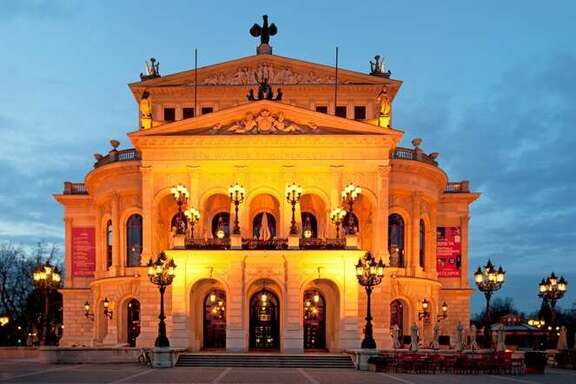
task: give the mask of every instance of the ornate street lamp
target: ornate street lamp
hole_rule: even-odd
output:
[[[557,301],[561,299],[565,294],[567,290],[567,282],[562,275],[559,280],[553,272],[548,278],[542,280],[539,285],[539,291],[538,296],[543,299],[540,317],[543,318],[547,317],[545,312],[543,313],[548,306],[550,310],[550,315],[548,319],[549,323],[549,330],[553,330],[556,325],[556,310],[555,308]],[[552,337],[551,336],[552,343],[554,339],[553,332],[550,332]]]
[[[235,207],[235,217],[234,221],[233,234],[239,235],[240,231],[238,215],[238,209],[239,205],[244,201],[245,191],[244,187],[237,182],[229,187],[229,194],[232,201]]]
[[[155,347],[169,347],[169,341],[166,334],[166,329],[164,309],[164,294],[167,286],[170,286],[175,276],[175,270],[176,266],[173,259],[168,260],[164,252],[161,252],[156,261],[154,263],[151,258],[146,268],[148,268],[147,273],[151,282],[159,287],[160,295],[160,309],[158,331],[158,335],[155,341]]]
[[[185,234],[186,230],[186,218],[183,212],[183,207],[185,207],[187,203],[189,197],[189,193],[187,189],[184,185],[179,184],[169,189],[172,195],[176,201],[178,207],[178,211],[175,220],[176,234]]]
[[[353,206],[354,202],[362,191],[361,188],[350,182],[344,189],[341,193],[342,198],[344,206],[348,206],[348,221],[346,224],[348,230],[348,234],[354,235],[356,231],[353,215]]]
[[[1,315],[3,316],[0,316],[0,327],[3,327],[7,325],[10,321],[10,320],[9,316],[5,315]]]
[[[346,210],[343,209],[339,207],[337,207],[332,210],[330,214],[330,218],[332,222],[332,223],[336,225],[336,239],[339,239],[339,234],[340,226],[346,215]]]
[[[485,339],[486,346],[489,348],[491,344],[491,324],[490,301],[493,293],[501,288],[505,279],[505,272],[501,265],[497,271],[489,259],[487,263],[484,267],[478,267],[477,271],[474,274],[476,284],[479,290],[484,293],[486,300],[486,308],[484,317]]]
[[[194,226],[199,220],[201,215],[200,214],[199,210],[195,208],[188,208],[184,213],[187,219],[190,226],[190,236],[192,240],[194,237]]]
[[[287,201],[291,204],[292,214],[290,230],[290,235],[295,235],[298,233],[296,225],[295,216],[295,206],[299,201],[301,197],[303,191],[302,187],[294,183],[286,186],[286,195]]]
[[[363,257],[359,258],[358,262],[355,266],[356,272],[356,276],[360,285],[365,287],[367,298],[367,307],[366,324],[364,330],[364,338],[361,344],[361,348],[366,349],[376,349],[376,343],[373,337],[372,319],[371,312],[371,294],[374,286],[376,286],[380,284],[384,275],[384,265],[381,259],[377,262],[368,251]]]
[[[61,276],[57,267],[53,267],[47,260],[45,263],[38,266],[33,270],[33,283],[36,289],[38,289],[44,297],[43,329],[41,342],[41,345],[46,345],[46,338],[48,330],[49,297],[52,290],[57,290],[61,284]]]
[[[555,325],[555,319],[556,315],[555,308],[557,301],[562,298],[565,294],[567,290],[567,282],[562,275],[559,280],[554,273],[550,273],[552,274],[546,279],[542,279],[539,285],[539,291],[538,296],[543,299],[544,303],[549,303],[551,311],[551,318],[550,320],[552,325]]]

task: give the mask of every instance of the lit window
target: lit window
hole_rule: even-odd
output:
[[[142,218],[139,214],[135,214],[130,216],[127,222],[126,230],[127,236],[126,235],[127,243],[127,266],[140,266],[140,258],[142,250]]]

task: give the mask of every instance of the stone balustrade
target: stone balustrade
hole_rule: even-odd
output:
[[[94,169],[100,167],[104,165],[116,162],[123,161],[141,160],[141,156],[139,152],[133,148],[128,149],[120,150],[113,149],[106,155],[99,157],[94,165]]]
[[[84,183],[83,183],[64,182],[64,187],[63,194],[68,195],[84,195],[88,194]]]
[[[467,180],[463,181],[457,182],[448,182],[445,189],[444,193],[469,193],[470,191],[470,182]]]

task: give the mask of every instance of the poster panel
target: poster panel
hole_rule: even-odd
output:
[[[71,249],[72,255],[72,272],[74,277],[93,277],[95,269],[95,231],[94,227],[73,227],[72,230]]]
[[[438,277],[461,277],[461,232],[460,227],[437,227],[437,269]]]

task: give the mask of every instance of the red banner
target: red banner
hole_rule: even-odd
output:
[[[461,233],[459,227],[437,227],[437,269],[438,277],[461,277]]]
[[[72,230],[71,249],[72,257],[72,268],[73,276],[78,277],[93,277],[95,269],[95,229],[92,227],[73,227]]]

